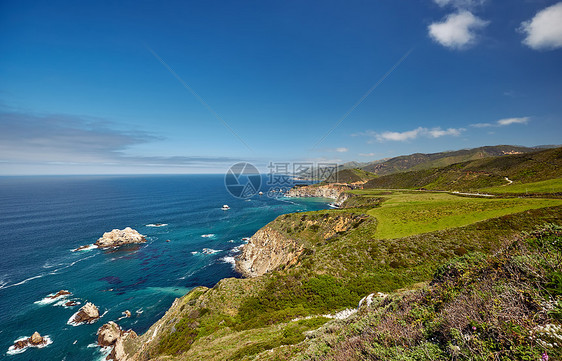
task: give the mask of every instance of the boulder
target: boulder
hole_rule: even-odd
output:
[[[130,318],[131,316],[131,312],[128,310],[124,311],[123,313],[125,317]]]
[[[25,348],[29,345],[29,339],[24,339],[26,340],[20,340],[15,342],[13,346],[13,347],[15,350],[19,350]]]
[[[33,333],[33,335],[29,338],[29,342],[33,345],[40,345],[44,343],[46,343],[45,342],[42,336],[37,332],[37,331]]]
[[[142,243],[146,242],[146,238],[137,231],[127,226],[124,230],[115,229],[110,232],[103,233],[103,236],[96,241],[95,245],[100,248],[116,247],[128,244],[133,244]]]
[[[92,323],[99,319],[100,317],[98,308],[94,304],[87,302],[75,315],[72,322],[79,323]]]
[[[114,345],[117,340],[122,336],[122,330],[115,322],[111,321],[102,326],[97,333],[98,337],[97,341],[99,345],[103,347],[110,346]]]

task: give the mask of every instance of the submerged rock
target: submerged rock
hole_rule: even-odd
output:
[[[55,299],[62,296],[72,295],[72,293],[66,290],[60,290],[55,294],[51,296],[47,296],[47,298],[54,299]]]
[[[89,249],[90,248],[94,246],[92,245],[85,245],[81,246],[73,250],[73,252]]]
[[[100,317],[98,308],[92,303],[88,302],[76,313],[72,320],[75,323],[92,323],[99,319]]]
[[[142,243],[146,242],[146,238],[141,234],[137,231],[127,226],[124,230],[114,229],[110,232],[104,233],[102,237],[98,239],[95,243],[96,246],[100,248],[116,247],[128,244],[135,244]]]

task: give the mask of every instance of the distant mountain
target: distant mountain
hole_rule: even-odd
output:
[[[373,162],[363,162],[349,161],[351,162],[347,162],[340,165],[338,165],[338,170],[354,169],[361,168],[362,168],[370,164],[373,164],[377,161]]]
[[[522,154],[534,152],[547,146],[528,148],[529,147],[506,145],[498,145],[496,146],[487,146],[476,148],[427,154],[419,153],[397,157],[381,161],[371,162],[360,169],[379,175],[385,175],[400,172],[428,169],[438,167],[443,167],[451,164],[499,156],[514,154]]]
[[[332,176],[327,178],[325,181],[329,183],[348,183],[365,182],[376,177],[376,175],[370,172],[364,170],[358,169],[344,169],[339,171]]]
[[[463,162],[435,168],[389,174],[377,177],[367,182],[363,187],[368,188],[383,188],[414,189],[421,188],[437,190],[456,190],[460,191],[473,190],[481,188],[506,184],[506,177],[512,181],[520,183],[535,182],[562,177],[562,148],[554,148],[545,150],[485,158]]]

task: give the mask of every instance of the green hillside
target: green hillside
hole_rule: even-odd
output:
[[[131,339],[126,347],[131,353],[142,349],[147,360],[166,356],[173,360],[232,360],[269,359],[270,355],[277,355],[275,359],[289,359],[301,357],[305,353],[301,347],[307,343],[306,335],[326,323],[339,332],[347,332],[338,323],[323,316],[348,308],[355,308],[360,299],[372,292],[394,293],[429,280],[439,267],[460,255],[492,252],[501,248],[502,240],[546,222],[562,223],[562,200],[526,199],[491,199],[469,198],[437,193],[386,192],[360,191],[358,197],[377,199],[378,205],[343,209],[282,215],[270,224],[272,228],[301,243],[305,250],[294,265],[283,267],[259,277],[250,279],[225,279],[211,289],[197,288],[181,299],[160,323],[156,325],[137,341]],[[333,233],[330,229],[344,213],[357,221],[346,231]],[[386,224],[391,218],[395,224]],[[462,203],[455,208],[455,201]]]
[[[428,154],[419,153],[401,156],[389,159],[382,162],[377,161],[362,167],[362,169],[379,175],[385,175],[395,173],[408,171],[421,170],[438,167],[444,167],[451,164],[511,154],[518,153],[527,153],[536,151],[539,149],[518,146],[504,145],[488,146],[471,149],[466,149],[454,151],[450,151]]]
[[[342,183],[348,183],[365,182],[376,177],[376,175],[370,172],[360,169],[345,169],[337,172],[332,176],[324,180],[328,183],[335,183],[333,182]]]
[[[166,315],[141,336],[125,340],[124,350],[136,360],[499,360],[535,360],[545,351],[554,359],[562,357],[558,348],[549,346],[562,331],[562,200],[551,197],[560,188],[562,147],[530,153],[480,159],[429,170],[422,170],[375,177],[367,183],[368,189],[348,191],[348,198],[339,209],[281,215],[267,226],[267,241],[256,247],[274,247],[275,256],[285,253],[295,256],[255,278],[222,280],[212,288],[198,287],[176,301]],[[438,191],[400,190],[396,188],[416,188],[462,190],[481,189],[487,186],[488,191],[501,193],[502,197],[475,197]],[[377,291],[389,295],[376,298],[371,306],[362,307],[355,313],[359,300]],[[373,176],[358,169],[344,172],[348,182]],[[518,197],[522,187],[533,189],[537,197]],[[542,332],[547,326],[556,336]],[[513,189],[512,197],[504,189]]]
[[[373,179],[365,184],[365,188],[431,189],[440,190],[474,191],[483,188],[501,186],[509,183],[506,178],[518,184],[530,183],[562,177],[562,148],[555,148],[531,153],[488,158],[449,165],[445,167],[391,174]]]

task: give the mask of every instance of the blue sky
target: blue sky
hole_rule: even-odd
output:
[[[383,1],[119,1],[0,1],[0,174],[220,173],[239,160],[249,161],[263,167],[270,162],[324,162],[367,161],[417,152],[426,153],[496,144],[538,145],[562,143],[562,1],[439,0]]]

